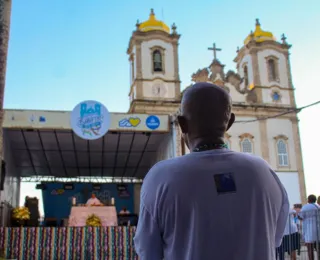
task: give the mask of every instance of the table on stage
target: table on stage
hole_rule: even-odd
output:
[[[86,226],[86,221],[88,217],[92,214],[94,214],[100,218],[102,223],[102,226],[117,226],[118,224],[117,214],[116,209],[114,206],[93,206],[89,207],[81,206],[76,206],[71,208],[71,213],[69,219],[69,226],[72,227],[81,227]]]

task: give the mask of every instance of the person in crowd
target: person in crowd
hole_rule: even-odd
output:
[[[296,213],[294,215],[294,220],[298,228],[299,233],[301,233],[301,229],[302,227],[301,222],[299,218],[299,214],[302,208],[302,204],[296,203],[298,204],[294,204],[293,210],[294,209]]]
[[[94,193],[92,193],[90,200],[89,198],[86,204],[88,206],[98,206],[102,205],[102,204],[99,199],[98,199]]]
[[[320,206],[320,196],[318,196],[317,201],[318,206]]]
[[[123,207],[121,211],[118,213],[121,215],[127,215],[131,213],[125,208],[127,207]]]
[[[302,208],[302,204],[300,203],[296,203],[298,204],[294,204],[294,208],[292,209],[294,209],[296,213],[294,215],[294,220],[297,226],[300,239],[301,239],[302,228],[302,224],[300,219],[299,218],[299,214]],[[301,250],[301,246],[299,246],[298,250],[298,254],[300,257]]]
[[[130,214],[130,213],[127,209],[126,207],[123,207],[119,213],[120,217],[119,215],[120,218],[119,219],[120,225],[126,225],[124,226],[130,225],[130,218],[129,218],[126,216]]]
[[[289,214],[286,225],[284,235],[281,246],[277,248],[277,255],[279,258],[279,260],[285,260],[285,253],[288,252],[290,256],[291,260],[296,260],[297,258],[296,250],[299,250],[300,246],[300,234],[299,234],[297,225],[295,222],[295,217],[296,211],[293,209],[289,211]]]
[[[320,223],[319,222],[319,218],[320,208],[317,203],[316,204],[317,199],[315,195],[309,195],[308,198],[308,204],[304,205],[301,210],[299,214],[299,217],[302,221],[302,232],[303,238],[308,250],[308,254],[309,260],[314,260],[314,250],[316,249],[318,252],[318,258],[320,259],[319,249],[320,233],[319,227]]]
[[[134,239],[135,249],[141,260],[180,260],[208,259],[231,260],[274,260],[276,247],[280,247],[289,211],[289,204],[287,194],[277,175],[264,160],[251,154],[235,152],[227,149],[223,139],[225,134],[235,121],[235,116],[231,111],[232,104],[230,95],[221,87],[208,83],[197,83],[185,91],[181,105],[181,113],[178,118],[183,137],[191,153],[183,156],[159,162],[150,170],[144,180],[141,191],[139,221]]]
[[[26,196],[25,198],[24,207],[27,207],[29,198],[29,196]]]

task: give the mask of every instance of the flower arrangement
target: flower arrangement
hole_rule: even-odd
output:
[[[89,215],[86,221],[86,226],[97,227],[103,226],[102,225],[101,220],[97,215],[93,214],[91,215]]]
[[[23,220],[29,220],[30,218],[30,212],[28,208],[26,207],[16,207],[13,211],[13,218],[20,221]]]

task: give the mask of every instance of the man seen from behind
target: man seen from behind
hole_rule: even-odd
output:
[[[275,248],[280,246],[289,211],[289,205],[286,192],[280,181],[274,172],[264,160],[254,155],[236,152],[229,150],[224,143],[224,136],[235,120],[235,116],[231,111],[232,102],[228,93],[220,87],[207,83],[197,83],[185,91],[181,105],[181,114],[178,119],[185,142],[190,150],[190,154],[159,162],[150,170],[144,180],[141,192],[139,221],[134,241],[136,250],[141,260],[215,260],[275,260]]]

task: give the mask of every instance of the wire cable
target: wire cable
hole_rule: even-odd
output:
[[[319,101],[312,103],[308,105],[302,107],[289,110],[285,112],[280,113],[273,116],[257,118],[258,119],[246,120],[242,120],[236,121],[233,123],[249,123],[259,121],[270,119],[276,118],[281,116],[295,112],[298,113],[302,111],[304,109],[320,104],[320,99]]]

